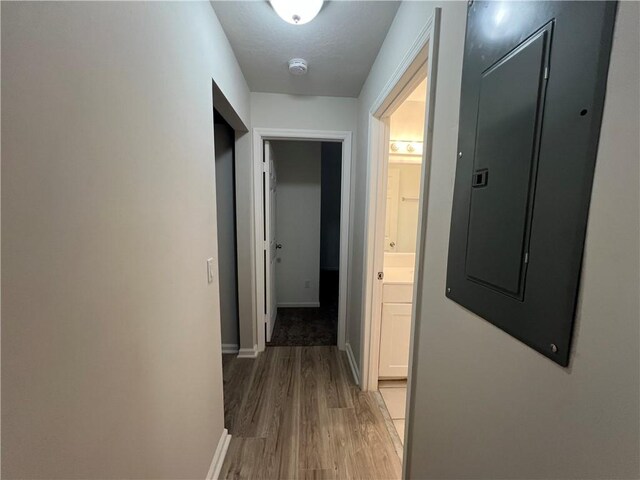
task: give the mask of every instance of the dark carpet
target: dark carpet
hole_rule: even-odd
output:
[[[328,346],[337,344],[338,294],[338,272],[322,271],[320,277],[320,308],[278,308],[276,320],[271,340],[267,345],[272,346]]]

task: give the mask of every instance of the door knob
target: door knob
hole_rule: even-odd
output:
[[[275,247],[276,249],[280,249],[282,248],[282,244],[277,243]]]

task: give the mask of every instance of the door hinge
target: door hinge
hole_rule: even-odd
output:
[[[549,67],[547,66],[545,66],[544,73],[544,79],[548,79],[549,77]]]
[[[377,275],[377,279],[379,280],[383,280],[384,278],[384,272],[378,272]]]
[[[526,252],[524,258],[524,263],[527,264],[528,264],[529,260],[529,254],[530,253]]]

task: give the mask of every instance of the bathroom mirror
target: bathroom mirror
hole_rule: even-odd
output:
[[[410,253],[415,253],[418,222],[419,199],[423,144],[425,103],[426,95],[426,80],[424,80],[416,88],[407,99],[390,118],[390,132],[385,231],[385,252]]]

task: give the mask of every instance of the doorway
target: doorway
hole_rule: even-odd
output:
[[[222,349],[222,354],[237,354],[239,350],[239,321],[237,267],[236,197],[235,182],[235,131],[218,111],[214,108],[214,140],[217,226],[218,236],[218,267],[220,298],[220,310]]]
[[[314,309],[316,325],[324,323],[324,317],[336,312],[336,326],[330,334],[334,345],[344,349],[349,231],[349,204],[351,152],[351,132],[335,132],[263,129],[254,129],[254,192],[255,204],[257,321],[256,328],[258,350],[263,351],[267,345],[295,344],[296,335],[286,328],[296,324],[301,325],[301,314],[309,314]],[[339,186],[335,186],[335,172],[333,172],[333,191],[339,190],[340,196],[336,209],[335,200],[325,213],[338,211],[340,217],[324,227],[326,236],[334,238],[337,227],[338,243],[326,241],[325,256],[334,260],[337,256],[338,273],[320,272],[322,220],[321,177],[323,152],[326,156],[339,154]],[[301,168],[299,150],[306,145],[317,152],[315,169]],[[306,189],[311,171],[317,172],[315,201],[306,196],[315,189]],[[320,294],[330,296],[337,275],[337,302],[323,302]],[[317,202],[317,209],[309,209],[310,202]],[[282,333],[275,329],[278,321],[283,327]],[[307,225],[312,216],[314,227]],[[308,267],[312,262],[316,267]],[[335,160],[331,164],[335,169]]]
[[[385,201],[380,217],[384,217],[383,268],[382,295],[379,303],[374,306],[380,321],[379,343],[372,347],[371,352],[377,351],[377,378],[378,388],[401,444],[404,440],[409,354],[411,338],[411,315],[413,307],[414,272],[420,203],[421,199],[420,183],[423,168],[422,157],[424,142],[424,127],[427,87],[426,69],[421,67],[401,95],[406,98],[388,116],[389,134],[390,138],[388,150],[384,152],[383,158],[386,180],[383,184]]]
[[[433,15],[414,44],[389,83],[381,93],[370,113],[370,152],[371,172],[369,188],[366,236],[367,247],[363,334],[363,390],[375,391],[399,455],[403,456],[406,418],[407,429],[411,424],[411,380],[415,330],[422,274],[421,253],[424,249],[431,157],[434,107],[437,70],[440,10],[436,8]]]
[[[269,174],[264,188],[266,228],[269,248],[266,274],[268,310],[270,314],[265,322],[267,346],[329,346],[337,344],[337,331],[339,288],[340,206],[341,170],[341,142],[272,140],[265,142],[265,162],[269,163]]]

